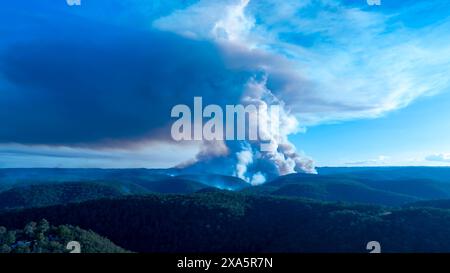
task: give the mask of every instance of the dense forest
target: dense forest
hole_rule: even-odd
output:
[[[117,197],[123,195],[123,192],[111,186],[89,182],[79,182],[75,183],[45,184],[23,186],[10,189],[0,193],[0,209],[16,208],[35,207],[46,206],[51,205],[85,201],[94,199],[110,197]]]
[[[15,170],[0,170],[0,184],[4,185],[0,193],[0,222],[4,252],[54,252],[67,251],[62,247],[68,239],[81,240],[88,247],[84,251],[99,252],[120,252],[124,250],[116,245],[133,252],[367,252],[366,245],[369,241],[381,242],[383,252],[450,252],[450,179],[446,180],[446,170],[435,168],[414,169],[410,172],[401,168],[392,180],[386,178],[396,169],[358,169],[351,171],[339,168],[335,170],[325,169],[325,175],[294,174],[283,176],[259,186],[251,187],[239,179],[222,176],[174,173],[166,174],[161,171],[132,170],[60,170],[53,172],[46,169]],[[42,219],[47,219],[55,226],[48,229],[48,233],[39,232]],[[60,237],[59,231],[63,226],[72,231],[71,238]],[[35,231],[33,236],[39,236],[43,241],[27,235],[31,225]],[[233,187],[234,191],[220,190]],[[35,242],[41,242],[37,248]],[[15,236],[12,242],[12,232]]]
[[[115,243],[131,251],[144,252],[335,252],[365,252],[365,244],[369,241],[375,240],[381,243],[385,252],[431,252],[450,251],[450,211],[431,208],[392,208],[362,205],[318,202],[295,198],[260,196],[226,192],[207,192],[189,195],[159,195],[131,196],[114,199],[108,199],[65,205],[5,212],[0,215],[0,223],[10,228],[20,227],[32,220],[45,218],[57,224],[71,224],[90,229],[110,239]]]
[[[426,178],[409,178],[401,177],[397,179],[380,179],[374,178],[371,174],[364,178],[359,173],[353,173],[349,174],[319,175],[293,174],[282,176],[260,186],[244,189],[244,192],[260,194],[269,194],[281,196],[302,197],[325,201],[339,201],[353,203],[360,203],[393,206],[401,205],[422,200],[443,199],[450,198],[450,178],[448,181],[434,180]]]

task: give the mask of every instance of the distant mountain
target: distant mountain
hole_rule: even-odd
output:
[[[325,185],[303,184],[293,184],[284,186],[272,193],[275,195],[285,196],[302,197],[325,201],[336,201],[354,203],[374,204],[391,206],[395,206],[418,200],[412,197],[406,196],[393,193],[375,190],[359,185],[343,183],[330,183]]]
[[[72,241],[77,241],[80,245],[80,253],[123,253],[129,252],[117,246],[109,240],[100,236],[92,231],[88,231],[69,225],[52,226],[44,219],[37,222],[30,222],[25,225],[23,229],[13,230],[8,230],[4,227],[0,227],[0,253],[67,253],[74,249],[67,249],[67,244]]]
[[[409,203],[403,206],[406,207],[412,208],[419,207],[425,207],[443,209],[449,209],[450,211],[450,199],[447,199],[443,200],[432,200],[420,201],[412,203]]]
[[[199,172],[193,172],[188,169],[173,168],[169,169],[103,169],[87,168],[89,169],[77,168],[0,168],[0,185],[8,184],[23,183],[31,181],[48,182],[107,180],[125,180],[129,181],[137,179],[149,181],[160,180],[175,176],[193,175],[199,177],[206,177],[212,175],[214,179],[220,180],[220,175],[209,174],[202,173],[209,170],[202,170]],[[323,167],[317,169],[320,176],[344,176],[353,179],[392,180],[408,180],[412,179],[421,180],[430,180],[450,183],[450,168],[446,167],[346,167]],[[193,179],[196,181],[208,184],[201,179]],[[240,182],[236,177],[236,183],[241,184],[242,180]],[[228,176],[221,176],[225,178]]]
[[[293,174],[279,177],[260,186],[252,186],[241,179],[235,177],[213,174],[188,173],[193,170],[175,169],[29,169],[0,169],[0,192],[33,185],[46,184],[50,192],[54,189],[47,185],[65,183],[74,181],[92,183],[106,187],[111,187],[122,195],[157,193],[174,194],[188,194],[210,188],[237,191],[254,194],[301,197],[325,201],[335,201],[395,206],[422,200],[450,199],[450,168],[407,167],[363,168],[318,168],[319,175],[303,174]],[[62,199],[54,203],[36,202],[23,202],[24,207],[44,204],[60,204],[67,200]],[[87,199],[81,196],[80,200],[96,199],[95,194]],[[14,196],[15,191],[11,191],[7,194]],[[13,199],[19,200],[18,193]],[[46,193],[42,196],[47,198]],[[42,188],[40,192],[46,191]],[[99,198],[103,197],[100,193]]]
[[[80,168],[19,168],[15,169],[0,169],[0,186],[23,185],[40,183],[59,182],[82,181],[112,181],[131,182],[134,180],[139,180],[154,181],[168,178],[178,173],[176,170],[168,169],[100,169],[90,168],[86,169]]]
[[[96,182],[103,181],[107,184],[128,189],[130,194],[150,192],[179,193],[189,193],[207,186],[221,189],[234,190],[240,190],[251,185],[241,179],[236,177],[213,174],[201,174],[183,173],[183,169],[62,169],[57,168],[53,169],[0,169],[0,191],[9,189],[20,186],[32,185],[79,181],[86,182]],[[180,186],[178,190],[171,190],[166,187],[170,184],[175,187]]]
[[[332,176],[341,175],[348,177],[354,178],[378,180],[408,180],[412,179],[425,180],[430,180],[448,183],[450,183],[450,167],[323,167],[321,168],[317,168],[318,173],[323,176],[332,175]]]
[[[220,175],[212,174],[186,174],[184,175],[180,175],[176,177],[188,180],[197,181],[208,186],[220,189],[236,191],[234,190],[241,190],[245,188],[251,187],[251,185],[243,180],[239,178],[231,176]]]
[[[439,199],[450,198],[450,183],[448,183],[427,179],[401,179],[379,180],[374,180],[370,177],[365,179],[358,179],[357,181],[375,189],[397,193],[412,196],[421,199]]]
[[[207,185],[203,184],[196,181],[185,179],[178,177],[174,177],[172,178],[155,181],[149,182],[151,183],[139,184],[147,190],[151,192],[157,193],[176,194],[174,193],[182,194],[193,193],[198,191],[210,187]]]
[[[263,185],[251,188],[246,191],[261,194],[261,193],[284,196],[309,198],[324,201],[337,201],[355,203],[373,204],[395,206],[419,200],[419,198],[403,194],[372,188],[362,183],[351,179],[339,177],[314,175],[295,174],[282,176],[274,180]]]
[[[31,221],[45,218],[56,224],[69,224],[92,230],[109,238],[116,243],[132,251],[145,252],[312,252],[366,252],[365,245],[370,241],[377,241],[381,243],[383,252],[450,252],[450,210],[442,210],[430,208],[406,208],[388,209],[375,206],[353,205],[320,202],[294,198],[244,194],[233,192],[210,192],[190,195],[163,195],[129,196],[113,199],[105,199],[65,205],[5,212],[0,214],[0,224],[10,228],[20,228]]]
[[[0,192],[7,191],[4,196],[11,196],[3,203],[3,207],[9,207],[10,202],[14,208],[20,205],[26,207],[37,205],[58,204],[65,200],[50,202],[18,201],[22,192],[26,195],[32,195],[30,191],[35,191],[40,194],[48,190],[48,193],[42,195],[42,198],[48,198],[48,195],[54,195],[54,191],[66,188],[74,194],[68,201],[74,200],[78,201],[75,195],[79,192],[80,189],[69,190],[66,186],[56,185],[59,184],[72,183],[75,181],[89,183],[83,185],[93,187],[93,184],[106,188],[111,187],[121,195],[128,194],[167,193],[176,193],[183,194],[192,193],[209,187],[213,187],[221,189],[238,190],[251,186],[241,179],[234,177],[211,174],[185,174],[177,176],[181,171],[177,169],[62,169],[56,168],[54,169],[0,169]],[[87,200],[83,196],[79,196],[79,200]],[[18,204],[11,203],[12,198],[16,200]],[[94,198],[96,189],[92,189]],[[2,203],[0,200],[0,210]],[[44,185],[40,188],[38,185]],[[104,197],[99,195],[98,198]]]
[[[59,204],[64,204],[74,202],[78,202],[102,198],[118,197],[127,193],[111,185],[107,185],[99,183],[87,182],[76,182],[58,183],[46,184],[32,185],[13,188],[9,190],[0,193],[0,209],[38,207]]]
[[[395,206],[422,200],[450,199],[450,183],[444,182],[444,177],[440,175],[440,180],[408,178],[410,179],[398,178],[407,176],[407,174],[399,175],[393,175],[394,178],[386,179],[385,172],[390,172],[399,169],[403,172],[407,173],[408,167],[404,170],[401,168],[379,168],[367,168],[336,168],[331,168],[321,174],[316,175],[306,174],[292,174],[279,177],[260,186],[250,188],[244,190],[245,192],[261,194],[269,194],[285,196],[303,197],[325,201],[336,201]],[[438,169],[438,174],[443,175],[446,169],[443,171]],[[415,174],[420,172],[413,167]],[[424,168],[432,171],[435,168]]]
[[[174,177],[168,179],[152,181],[136,181],[135,183],[115,181],[105,181],[45,183],[33,184],[13,187],[8,190],[0,192],[0,209],[23,208],[39,207],[59,204],[63,204],[105,198],[113,198],[126,195],[155,193],[168,194],[187,194],[210,188],[209,186],[195,181]]]

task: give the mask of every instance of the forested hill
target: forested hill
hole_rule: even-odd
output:
[[[274,197],[222,192],[205,192],[189,195],[164,195],[130,196],[115,199],[88,201],[81,203],[5,212],[0,215],[0,223],[10,228],[19,228],[30,221],[45,218],[56,224],[69,224],[92,230],[110,239],[119,245],[132,251],[145,252],[343,252],[366,252],[366,243],[375,240],[382,244],[384,252],[419,252],[450,251],[450,211],[430,208],[400,208],[396,209],[373,206],[326,203],[295,198]]]
[[[85,201],[95,199],[113,197],[117,197],[125,194],[123,191],[111,185],[89,182],[74,182],[72,183],[59,183],[30,185],[13,188],[2,192],[0,192],[0,209],[37,207],[75,202]]]
[[[8,230],[4,227],[0,226],[0,253],[67,253],[75,249],[68,247],[69,242],[75,242],[79,244],[79,253],[122,253],[129,252],[117,246],[109,240],[100,236],[92,231],[87,231],[80,228],[68,225],[52,226],[47,220],[43,219],[37,222],[29,222],[21,229]]]

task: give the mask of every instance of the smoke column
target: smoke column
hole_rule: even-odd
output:
[[[246,84],[241,100],[242,105],[254,105],[259,109],[269,109],[271,105],[280,105],[278,130],[272,130],[270,115],[265,111],[260,112],[259,119],[259,134],[265,136],[251,141],[247,140],[243,141],[215,141],[203,142],[201,149],[194,160],[183,164],[179,166],[187,171],[203,171],[231,175],[238,177],[253,185],[261,184],[274,177],[298,172],[307,173],[316,173],[313,160],[298,153],[295,146],[288,139],[288,135],[298,132],[298,120],[285,109],[285,104],[274,96],[272,92],[266,87],[267,77],[264,75],[260,80],[253,76]],[[249,116],[256,115],[259,113],[249,113]],[[268,124],[268,126],[261,126],[261,124]],[[267,149],[260,149],[263,145]]]

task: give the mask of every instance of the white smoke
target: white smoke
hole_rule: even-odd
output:
[[[184,165],[192,170],[198,170],[221,173],[236,176],[253,185],[258,185],[263,183],[268,179],[276,176],[299,172],[308,173],[316,173],[313,160],[297,152],[295,146],[288,140],[288,136],[299,131],[299,125],[297,120],[286,108],[284,103],[273,95],[266,85],[268,77],[264,76],[259,79],[253,77],[247,82],[240,102],[245,106],[254,104],[253,112],[249,112],[249,120],[258,120],[258,133],[259,137],[255,140],[233,141],[212,141],[204,142],[194,161]],[[276,118],[267,111],[274,105],[278,106],[278,112]]]
[[[237,152],[236,155],[237,159],[236,168],[234,175],[240,178],[253,185],[258,185],[262,184],[266,182],[266,178],[264,174],[260,171],[257,172],[251,175],[251,177],[247,176],[247,170],[249,165],[253,163],[253,158],[254,156],[251,151],[247,150],[242,150],[244,151]]]
[[[241,178],[253,184],[259,184],[265,182],[266,179],[262,169],[255,172],[248,172],[249,165],[259,161],[269,162],[275,167],[278,175],[284,175],[297,172],[316,173],[313,160],[302,155],[297,152],[295,147],[288,139],[288,135],[298,132],[299,128],[297,119],[285,108],[285,104],[274,96],[272,92],[266,87],[267,77],[265,76],[259,81],[255,78],[251,78],[248,82],[242,98],[242,103],[246,105],[256,105],[260,109],[269,109],[271,105],[276,105],[280,106],[278,116],[278,120],[272,120],[273,116],[269,115],[268,111],[260,111],[252,114],[258,115],[259,119],[258,123],[260,137],[255,141],[248,141],[248,145],[243,150],[236,153],[237,160],[236,169],[236,175]],[[277,126],[271,126],[273,122],[278,122]],[[266,147],[262,150],[257,148],[259,147]]]
[[[208,171],[217,171],[228,174],[231,167],[231,174],[255,185],[263,183],[268,179],[275,176],[288,174],[297,172],[316,173],[313,161],[297,152],[295,146],[288,140],[288,136],[298,132],[300,127],[296,117],[289,112],[284,102],[279,99],[267,87],[267,74],[261,76],[255,76],[249,79],[243,91],[240,103],[244,105],[252,105],[258,110],[249,113],[249,120],[258,120],[259,134],[258,140],[234,141],[217,141],[217,148],[214,141],[205,144],[209,147],[203,148],[196,157],[194,164],[196,168]],[[224,2],[222,6],[212,5],[210,1],[202,1],[182,11],[176,13],[177,20],[173,15],[154,21],[154,26],[160,29],[173,31],[182,35],[197,39],[203,39],[215,41],[227,53],[229,48],[250,50],[255,47],[253,38],[250,34],[255,25],[255,19],[244,12],[251,0],[238,0],[229,2]],[[278,106],[279,112],[276,120],[268,111],[273,104]],[[258,69],[271,73],[264,65],[256,65]],[[199,16],[192,15],[204,15],[204,20],[198,21]],[[190,24],[180,24],[181,20]]]
[[[263,184],[266,180],[265,176],[260,172],[256,172],[258,173],[253,174],[251,181],[251,184],[255,186],[258,185]]]
[[[236,155],[237,159],[236,168],[234,175],[248,182],[249,182],[249,179],[245,176],[247,172],[247,166],[252,163],[253,163],[253,157],[252,153],[248,150],[242,150],[244,151],[237,152]]]

